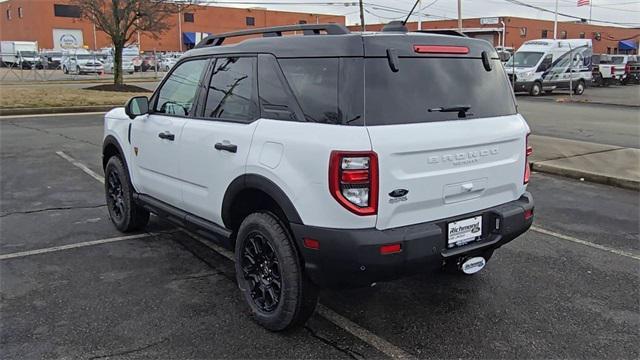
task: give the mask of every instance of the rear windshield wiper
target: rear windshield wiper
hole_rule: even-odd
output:
[[[428,109],[428,112],[457,112],[459,117],[462,118],[466,117],[466,116],[468,112],[471,108],[471,106],[467,105],[458,105],[460,106],[442,107],[432,108]]]

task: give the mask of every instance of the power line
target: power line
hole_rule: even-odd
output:
[[[536,10],[555,14],[555,11],[538,6],[527,3],[517,0],[503,0],[513,4],[531,8]],[[595,22],[618,25],[623,26],[636,25],[640,25],[640,23],[622,23],[604,20],[593,19],[592,21]],[[565,17],[581,20],[585,20],[585,18],[580,17],[568,14],[558,12],[558,15]]]

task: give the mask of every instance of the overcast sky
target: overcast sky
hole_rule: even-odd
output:
[[[264,7],[273,9],[346,15],[348,25],[359,23],[359,12],[356,0],[346,1],[316,0],[218,0],[200,0],[223,6],[230,6],[230,2],[243,3],[242,7]],[[508,15],[553,20],[553,14],[510,3],[506,0],[462,0],[463,17],[481,17],[504,16]],[[640,1],[622,0],[594,0],[592,11],[592,19],[630,24],[634,27],[640,27]],[[365,0],[366,23],[378,23],[400,18],[410,10],[416,0]],[[425,19],[432,20],[457,17],[457,0],[422,0],[423,14],[430,16]],[[576,7],[577,0],[559,0],[559,12],[589,19],[589,6]],[[546,9],[553,10],[555,5],[555,0],[520,0],[525,3]],[[559,17],[560,21],[572,20],[564,17]],[[277,3],[289,3],[284,6]],[[418,20],[415,16],[411,20]]]

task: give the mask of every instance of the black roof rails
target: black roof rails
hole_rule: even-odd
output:
[[[265,37],[273,37],[282,36],[282,32],[303,31],[304,35],[320,35],[321,31],[325,31],[328,35],[344,35],[350,33],[349,29],[340,24],[299,24],[293,25],[272,27],[252,29],[216,34],[208,36],[198,43],[194,48],[199,48],[213,46],[218,46],[222,45],[226,38],[243,36],[261,34]]]
[[[468,37],[467,35],[456,30],[438,29],[425,29],[421,30],[417,30],[413,32],[426,33],[431,33],[436,34],[447,35],[463,37]]]

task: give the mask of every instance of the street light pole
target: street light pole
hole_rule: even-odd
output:
[[[366,31],[365,24],[365,18],[364,9],[363,0],[359,0],[360,19],[361,25],[361,31]]]
[[[556,0],[555,3],[555,11],[554,28],[554,40],[557,40],[557,36],[558,18],[558,0]]]
[[[422,30],[422,19],[421,8],[422,8],[421,4],[421,0],[419,0],[418,3],[418,30]]]
[[[458,9],[458,24],[459,32],[461,33],[463,32],[462,13],[462,1],[460,0],[457,1]]]

